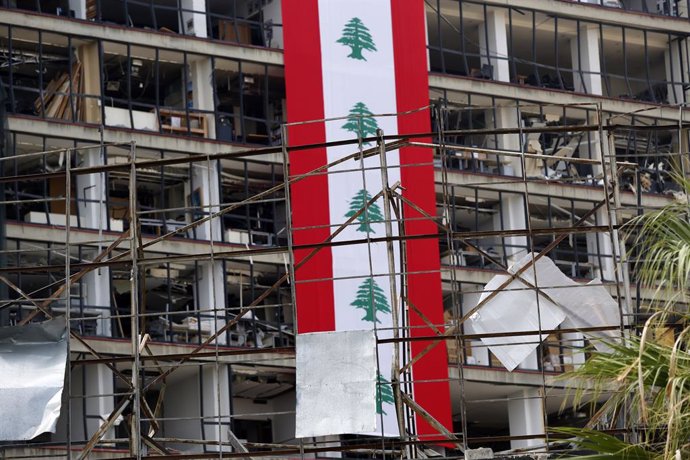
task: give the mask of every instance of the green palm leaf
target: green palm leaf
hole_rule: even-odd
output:
[[[582,460],[653,460],[655,457],[653,453],[646,450],[640,445],[627,443],[613,436],[597,431],[563,427],[551,429],[554,432],[574,437],[569,440],[581,450],[598,452],[595,454],[587,454],[575,457],[567,457]]]

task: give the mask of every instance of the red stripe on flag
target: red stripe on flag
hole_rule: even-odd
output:
[[[398,113],[413,110],[429,104],[424,1],[420,0],[391,0],[397,104]],[[434,324],[443,324],[443,309],[438,238],[408,240],[407,245],[407,263],[409,300]],[[448,376],[448,363],[445,342],[441,341],[433,350],[413,366],[413,375],[415,382],[430,380],[436,381],[414,384],[414,400],[425,409],[439,422],[452,431],[451,409]],[[433,154],[430,148],[409,147],[400,150],[401,184],[405,187],[404,196],[431,215],[435,217],[436,209],[433,162]],[[430,131],[429,111],[425,110],[409,115],[398,116],[398,134]],[[424,216],[408,206],[404,207],[406,221],[405,230],[408,235],[437,233],[436,223],[427,220],[411,220]],[[422,336],[435,334],[416,313],[410,311],[411,336]],[[417,416],[417,433],[421,436],[437,434],[439,432]],[[427,341],[413,341],[411,347],[413,357],[431,343]],[[408,166],[422,162],[424,166]],[[420,139],[419,142],[430,142],[430,139]]]
[[[324,115],[318,0],[301,0],[297,9],[294,0],[283,0],[282,6],[285,54],[285,74],[287,93],[287,114],[289,123],[323,119]],[[334,292],[332,280],[332,255],[329,248],[324,248],[305,264],[295,271],[296,308],[298,333],[330,331],[335,330]],[[293,232],[294,245],[322,243],[330,236],[328,178],[324,173],[300,181],[291,187],[291,209]],[[325,148],[295,151],[290,154],[290,173],[291,177],[311,171],[327,163],[327,153]],[[291,146],[320,143],[327,141],[323,122],[289,126],[287,140]],[[299,263],[309,254],[311,250],[295,251],[295,262]],[[318,279],[323,281],[309,281]]]

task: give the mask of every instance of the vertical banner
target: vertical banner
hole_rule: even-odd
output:
[[[424,6],[422,0],[283,0],[288,123],[340,118],[336,120],[291,125],[288,132],[288,144],[292,146],[373,137],[379,128],[386,134],[429,132],[429,110],[398,116],[374,116],[415,110],[428,105],[428,89]],[[392,306],[391,291],[387,248],[384,242],[370,243],[362,242],[324,248],[295,271],[298,333],[376,329],[379,340],[392,337]],[[298,182],[291,189],[293,240],[295,245],[324,243],[334,231],[382,190],[380,158],[376,154],[362,161],[352,160]],[[443,323],[439,254],[437,237],[411,240],[406,244],[408,299],[435,324]],[[430,214],[436,215],[432,150],[412,147],[387,153],[386,159],[389,185],[401,180],[407,198]],[[452,431],[445,345],[442,343],[412,366],[414,399],[438,421]],[[391,385],[392,343],[378,346],[378,375],[377,410],[379,422],[377,434],[399,435]],[[359,241],[385,236],[383,200],[379,198],[336,238],[334,242]],[[356,145],[294,150],[290,154],[290,175],[294,177],[356,152]],[[405,230],[408,235],[437,234],[436,226],[407,205]],[[434,335],[421,319],[410,314],[411,336]],[[421,439],[438,433],[419,416],[416,428]],[[412,343],[413,356],[426,347],[430,342],[420,341]],[[394,272],[400,273],[400,255],[395,243]],[[311,250],[295,251],[296,263],[300,264]],[[375,142],[367,142],[363,148],[375,147]]]

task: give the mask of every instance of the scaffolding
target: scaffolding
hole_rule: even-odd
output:
[[[26,195],[3,199],[2,206],[51,209],[46,224],[59,229],[60,240],[36,244],[21,236],[31,225],[13,222],[15,232],[3,251],[0,280],[9,290],[0,304],[0,319],[19,326],[64,314],[69,328],[69,361],[59,434],[0,445],[1,458],[281,458],[316,458],[335,454],[360,458],[428,458],[432,443],[447,445],[443,458],[462,458],[467,449],[488,445],[505,447],[505,453],[554,453],[565,447],[549,429],[560,422],[553,416],[568,397],[568,386],[555,376],[576,366],[585,347],[584,333],[628,333],[645,314],[645,288],[631,283],[630,264],[620,227],[627,219],[672,198],[644,194],[644,174],[638,160],[655,152],[618,157],[618,143],[650,138],[661,131],[675,132],[675,150],[664,155],[684,170],[687,159],[687,125],[683,122],[651,127],[637,121],[645,114],[606,115],[598,103],[565,106],[471,107],[473,111],[509,110],[516,123],[502,128],[449,129],[448,123],[462,108],[431,106],[434,132],[396,135],[379,132],[376,137],[315,145],[284,145],[208,155],[141,158],[135,143],[89,145],[4,156],[2,184],[64,182],[59,195],[51,186],[49,196]],[[394,364],[400,378],[393,383],[400,438],[353,435],[334,439],[291,439],[254,442],[241,438],[237,419],[272,420],[279,425],[294,416],[294,407],[252,412],[233,406],[234,394],[249,392],[254,400],[291,394],[294,387],[294,318],[288,320],[293,329],[257,322],[257,309],[282,312],[277,316],[294,316],[295,272],[321,250],[349,244],[385,244],[390,258],[391,299],[401,299],[393,317],[392,336],[377,342],[395,344]],[[467,327],[473,315],[500,293],[511,290],[507,281],[491,292],[483,287],[493,275],[504,273],[526,285],[539,302],[552,301],[537,278],[536,262],[548,256],[569,278],[596,280],[582,286],[603,286],[617,301],[620,320],[617,325],[570,328],[541,328],[506,332],[478,333]],[[357,171],[371,157],[378,157],[383,186],[359,211],[328,229],[331,236],[320,244],[296,245],[292,240],[290,187],[312,176],[329,174],[340,164]],[[184,206],[157,209],[143,208],[137,196],[141,183],[174,170],[206,182],[223,184],[214,174],[235,162],[268,157],[278,158],[282,181],[237,201],[225,202],[221,195],[204,197],[191,187]],[[428,324],[430,335],[412,337],[408,314],[424,315],[404,295],[408,270],[403,256],[398,270],[392,260],[395,249],[401,254],[411,237],[439,240],[445,313],[444,324]],[[435,421],[412,395],[412,364],[443,342],[447,348],[454,425],[452,431]],[[387,154],[409,146],[433,150],[438,212],[430,214],[406,197],[403,184],[388,182]],[[285,244],[257,245],[252,240],[233,245],[218,237],[223,217],[256,204],[275,206],[284,203]],[[80,229],[81,207],[101,213],[103,198],[76,197],[74,184],[90,176],[106,183],[113,178],[126,182],[129,195],[118,203],[125,221],[120,231],[105,231],[101,216],[95,230]],[[510,337],[538,345],[531,364],[501,382],[514,390],[510,395],[488,390],[500,379],[478,380],[482,370],[503,368],[481,339]],[[494,433],[471,426],[483,410],[491,416],[505,415],[507,404],[536,402],[541,411],[542,432],[521,434]],[[191,289],[195,302],[174,313],[172,306],[148,309],[154,277],[162,277],[169,285],[189,271],[196,283],[204,275],[209,297],[201,301],[198,284]],[[304,174],[290,175],[289,156],[300,151],[336,145],[351,146],[352,154]],[[342,242],[335,238],[380,198],[383,202],[386,235]],[[94,275],[111,277],[110,309],[99,312],[84,307],[82,279]],[[523,123],[544,113],[585,110],[596,115],[581,123]],[[404,208],[414,209],[439,230],[429,235],[406,235]],[[420,417],[437,429],[445,442],[422,440],[414,431],[413,417]],[[127,155],[102,159],[102,164],[82,164],[85,153],[122,150]],[[150,218],[177,211],[187,217],[173,226],[156,226]],[[225,284],[240,283],[238,305],[228,306]],[[87,382],[92,368],[113,380],[94,389]],[[272,267],[264,285],[254,272],[260,264]],[[424,341],[427,349],[412,357],[410,343]],[[24,173],[28,161],[42,163],[43,171]],[[511,272],[509,267],[528,254],[528,263]],[[251,286],[249,300],[242,298],[244,277]],[[474,143],[478,137],[500,139],[492,145]],[[309,256],[294,264],[296,250],[308,251]],[[526,448],[508,448],[510,441],[530,442]],[[245,343],[232,339],[242,326]],[[274,341],[268,346],[262,341],[269,331]],[[181,403],[186,397],[199,399],[194,403]],[[115,285],[129,288],[116,293]],[[649,139],[642,149],[652,150]],[[531,388],[519,395],[516,388]]]

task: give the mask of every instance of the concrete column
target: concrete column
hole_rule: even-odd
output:
[[[92,271],[85,275],[82,281],[82,285],[86,292],[82,292],[83,300],[85,305],[84,312],[100,315],[96,321],[97,323],[96,335],[107,337],[111,336],[111,312],[110,308],[111,302],[110,294],[111,290],[110,277],[110,270],[106,266]]]
[[[204,208],[191,211],[194,220],[220,210],[219,166],[217,162],[206,163],[202,162],[193,165],[191,182],[186,187],[187,202],[195,206],[203,206]],[[224,268],[221,261],[201,261],[197,273],[196,293],[197,307],[202,310],[224,309],[226,305]],[[199,225],[196,229],[196,239],[222,241],[220,218],[216,218]],[[214,331],[221,326],[214,316],[223,316],[223,311],[215,313],[201,314],[201,320],[209,322],[200,326],[203,330],[212,322],[211,330]],[[222,344],[225,339],[222,335],[219,339]]]
[[[76,176],[77,210],[81,227],[102,231],[108,230],[108,217],[105,202],[107,191],[104,174],[90,174]],[[97,334],[101,336],[111,336],[110,308],[111,302],[110,268],[102,267],[86,274],[82,281],[82,297],[85,307],[85,312],[101,315],[97,322]],[[100,148],[82,150],[81,167],[90,167],[104,164]],[[103,245],[99,250],[104,250],[107,245]],[[121,230],[120,226],[117,230]]]
[[[209,162],[197,162],[192,167],[192,174],[191,181],[185,184],[185,192],[188,204],[197,208],[190,211],[192,220],[196,220],[202,217],[220,211],[220,185],[219,180],[220,174],[218,162],[213,161]],[[195,239],[210,240],[221,241],[221,218],[214,218],[203,223],[196,227]]]
[[[615,266],[613,258],[613,247],[609,233],[600,233],[593,234],[588,233],[586,237],[588,252],[590,254],[588,262],[594,267],[594,276],[609,281],[615,280]],[[602,158],[602,154],[609,155],[609,145],[607,135],[604,133],[603,151],[598,132],[593,132],[590,146],[592,159],[599,160]],[[605,206],[595,212],[595,225],[608,225],[609,221],[609,216]],[[593,174],[602,180],[604,172],[599,164],[593,165]],[[592,116],[587,122],[589,124],[596,124],[596,117]]]
[[[571,39],[571,54],[574,84],[575,91],[594,95],[603,95],[600,61],[599,32],[598,28],[591,26],[585,26],[580,28],[579,33],[579,40],[576,38]]]
[[[227,445],[229,441],[228,431],[229,427],[227,423],[230,421],[230,394],[229,389],[228,374],[226,365],[219,365],[216,369],[216,365],[207,365],[201,370],[203,399],[202,397],[202,411],[201,415],[206,418],[202,422],[204,439],[212,441],[221,441]],[[217,416],[226,417],[221,421],[223,422],[220,426],[217,419],[208,417],[219,417]],[[213,446],[208,448],[218,452],[218,446]],[[223,451],[230,451],[231,447],[224,447]]]
[[[528,388],[509,396],[508,408],[509,414],[509,430],[511,436],[535,435],[544,433],[543,398],[542,400],[540,388]],[[511,440],[511,449],[526,448],[543,444],[544,438],[533,438],[535,439]]]
[[[527,229],[527,224],[525,211],[524,196],[516,194],[504,194],[502,198],[500,212],[494,215],[494,229]],[[496,129],[509,128],[516,128],[521,124],[516,107],[498,107],[494,110],[487,111],[487,117],[494,117],[494,125]],[[511,263],[526,254],[527,238],[522,236],[519,237],[505,237],[506,255]],[[491,138],[489,144],[500,150],[520,152],[520,138],[518,134],[498,135],[495,140]],[[500,170],[503,174],[520,176],[522,172],[520,158],[504,156],[498,159],[503,163]],[[500,238],[495,243],[500,245]]]
[[[190,75],[192,94],[192,103],[194,109],[212,112],[215,110],[213,92],[213,72],[211,59],[205,57],[194,60],[190,63]],[[215,138],[215,117],[210,114],[205,115],[208,128],[208,138]]]
[[[527,229],[523,195],[512,194],[509,196],[503,196],[500,206],[500,211],[494,215],[494,228],[505,230],[522,230]],[[505,245],[505,254],[509,264],[515,262],[522,257],[527,254],[528,242],[526,236],[512,236],[503,238]],[[499,252],[502,248],[500,237],[495,244],[499,245]]]
[[[166,436],[175,438],[204,439],[212,441],[222,440],[225,444],[223,451],[232,451],[231,447],[227,445],[229,440],[227,433],[230,411],[229,387],[227,365],[218,365],[217,370],[215,364],[212,363],[198,369],[198,372],[191,373],[173,378],[167,385],[164,400],[165,417],[170,418],[163,423]],[[171,446],[185,453],[203,452],[203,447],[188,444],[171,444]],[[218,415],[223,416],[222,425],[218,427],[218,420],[213,417]],[[217,450],[218,446],[212,446],[207,448]]]
[[[669,44],[669,48],[665,51],[664,56],[667,85],[668,102],[671,104],[679,104],[684,103],[687,99],[683,84],[690,80],[688,73],[686,58],[688,49],[687,40],[682,40],[672,40]]]
[[[81,227],[92,229],[108,230],[108,219],[105,201],[107,193],[104,174],[76,175],[76,183],[78,204],[77,208]],[[81,150],[81,167],[89,167],[102,165],[104,164],[100,148],[93,148],[95,149]]]
[[[479,339],[474,339],[472,340],[464,342],[469,348],[468,364],[471,364],[483,366],[490,366],[490,353],[488,347],[484,346]],[[469,313],[479,302],[481,293],[477,292],[463,292],[462,310],[462,314],[465,315]],[[472,321],[466,321],[463,325],[465,334],[472,334],[477,333],[472,326]],[[458,350],[459,355],[463,350]]]
[[[479,38],[481,62],[482,66],[488,64],[492,66],[492,76],[493,80],[508,82],[510,81],[510,76],[508,59],[508,50],[507,31],[506,14],[504,9],[498,9],[496,10],[488,10],[485,23],[479,26]]]
[[[111,370],[104,365],[99,364],[92,366],[84,366],[86,382],[85,400],[86,408],[86,415],[98,417],[98,418],[86,418],[87,438],[90,438],[108,418],[114,409],[114,396],[106,396],[114,393],[113,375]],[[104,437],[111,439],[115,437],[115,428],[110,428]]]
[[[563,343],[566,348],[564,354],[562,364],[565,365],[572,365],[576,368],[584,364],[585,360],[584,347],[585,347],[584,334],[577,332],[573,333],[563,333],[562,336]]]
[[[607,281],[615,281],[615,265],[613,259],[613,249],[610,237],[608,233],[597,233],[595,234],[587,234],[586,238],[589,257],[589,262],[594,268],[594,276]],[[600,209],[595,213],[597,225],[607,225],[609,221],[609,217],[605,209]]]
[[[222,262],[218,261],[213,262],[207,261],[198,263],[196,291],[197,307],[200,309],[201,329],[209,331],[213,333],[224,325],[224,321],[218,317],[224,316],[222,309],[226,309],[226,302],[224,272],[224,268]],[[226,340],[226,334],[219,335],[219,343],[224,344]],[[214,312],[212,310],[221,310]],[[208,313],[204,312],[208,309]]]
[[[265,5],[263,8],[263,20],[265,24],[273,24],[273,27],[266,29],[265,43],[268,47],[269,42],[268,38],[268,34],[271,34],[270,46],[273,48],[283,48],[283,35],[282,20],[282,13],[281,2],[274,0]]]
[[[181,0],[180,5],[183,10],[181,14],[180,33],[191,35],[202,38],[207,38],[208,36],[206,24],[206,4],[205,0]]]
[[[113,374],[105,365],[97,364],[98,365],[79,366],[71,370],[71,390],[69,402],[69,408],[72,414],[70,430],[72,439],[89,439],[100,427],[113,411],[114,407],[114,395]],[[63,399],[60,417],[57,424],[55,433],[52,437],[55,442],[65,442],[67,438],[67,408],[66,403],[67,399]],[[115,428],[106,431],[105,438],[113,439],[115,435]]]
[[[86,19],[86,0],[69,0],[69,9],[74,12],[74,17],[77,19]]]
[[[494,119],[494,127],[497,129],[510,128],[514,129],[519,127],[521,123],[517,108],[513,107],[496,107],[496,109],[487,111],[486,116],[488,120]],[[505,135],[490,136],[488,144],[493,146],[498,149],[516,152],[520,151],[520,134],[503,134]],[[506,170],[506,168],[502,171],[504,174],[522,176],[522,167],[520,158],[511,156],[504,156],[499,158],[504,165],[509,165],[512,170],[513,174],[509,174],[511,170]]]

